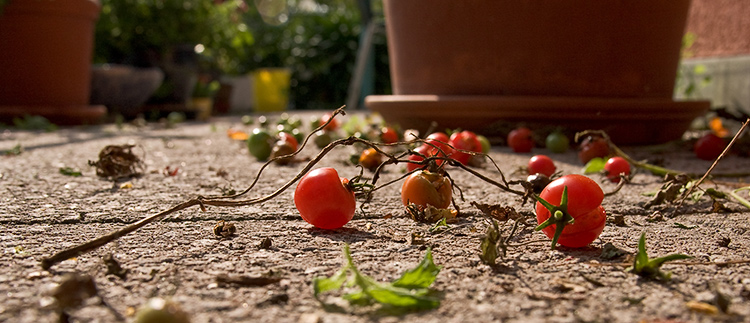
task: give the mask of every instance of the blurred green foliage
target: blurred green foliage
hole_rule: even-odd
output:
[[[258,0],[245,16],[245,23],[256,39],[248,51],[251,56],[240,65],[240,71],[245,72],[261,67],[286,67],[292,69],[291,100],[296,109],[331,109],[345,103],[349,84],[353,73],[360,34],[363,28],[358,8],[354,0]],[[375,61],[375,93],[390,93],[390,77],[388,71],[388,61],[385,37],[384,33],[376,33],[374,39]],[[270,1],[276,4],[270,11],[265,7]],[[269,11],[276,15],[271,16],[262,14]]]
[[[358,8],[355,0],[207,0],[101,0],[102,12],[96,28],[95,63],[118,63],[139,66],[161,66],[164,59],[174,59],[175,49],[181,46],[203,50],[198,56],[202,72],[214,75],[243,75],[262,67],[286,67],[292,69],[291,96],[292,107],[299,109],[330,109],[345,103],[349,84],[353,72],[362,25]],[[376,80],[375,93],[390,93],[390,84],[385,36],[381,31],[374,38]]]
[[[236,70],[242,59],[247,56],[246,51],[253,41],[252,35],[242,22],[244,12],[249,9],[243,0],[216,1],[212,0],[101,0],[102,9],[95,31],[95,48],[94,59],[95,63],[120,63],[138,66],[158,66],[166,59],[171,59],[175,49],[181,46],[192,47],[201,44],[195,49],[202,49],[201,63],[208,69],[227,73]]]

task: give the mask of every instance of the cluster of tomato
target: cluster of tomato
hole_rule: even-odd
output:
[[[601,205],[604,195],[600,185],[585,175],[569,174],[553,180],[548,179],[536,198],[537,229],[542,231],[553,240],[553,246],[558,243],[570,247],[581,247],[587,245],[597,238],[602,231],[605,223],[606,212]],[[489,140],[470,131],[456,131],[450,136],[438,131],[427,136],[408,158],[407,170],[412,173],[405,179],[401,188],[402,203],[408,207],[412,205],[424,208],[430,206],[439,209],[447,209],[452,201],[452,185],[442,169],[446,159],[451,159],[466,165],[470,165],[490,149]],[[294,193],[295,204],[304,220],[316,227],[324,229],[336,229],[342,227],[352,219],[356,208],[354,183],[340,176],[334,168],[319,168],[308,173],[300,181]],[[595,158],[607,158],[603,168],[608,179],[616,183],[630,175],[630,166],[626,159],[616,156],[612,157],[609,145],[603,137],[589,136],[578,145],[578,156],[583,165]],[[509,133],[507,143],[514,152],[530,152],[534,146],[533,132],[529,128],[520,127]],[[552,179],[557,169],[552,159],[545,155],[535,155],[528,162],[529,175],[543,175]],[[563,133],[555,131],[547,136],[545,142],[546,148],[553,153],[561,153],[570,149],[570,141]],[[382,163],[382,156],[376,149],[368,148],[360,154],[357,162],[365,168],[373,170]],[[391,127],[384,126],[379,129],[377,140],[384,143],[394,143],[400,140],[398,133]],[[324,131],[335,131],[339,124],[333,119]],[[433,158],[431,166],[423,162],[427,158]],[[279,140],[290,140],[284,135],[279,135]],[[324,116],[319,122],[326,122],[330,116]],[[696,154],[700,157],[708,154],[701,155],[696,148]]]
[[[303,122],[298,117],[290,117],[284,114],[280,119],[275,129],[271,129],[266,118],[261,116],[258,120],[260,126],[252,130],[247,139],[247,146],[250,154],[260,161],[264,161],[268,159],[290,154],[297,150],[299,146],[299,142],[304,139],[304,134],[299,130]],[[276,161],[280,164],[287,164],[291,162],[292,158],[283,158]],[[251,119],[244,122],[250,123]]]
[[[452,201],[452,186],[449,179],[443,175],[441,167],[447,157],[468,165],[475,153],[488,152],[491,145],[487,139],[470,131],[458,131],[449,136],[441,132],[432,133],[426,137],[422,145],[414,149],[407,164],[408,171],[413,173],[404,180],[401,191],[402,202],[406,206],[413,205],[423,208],[430,206],[439,209],[447,209]],[[308,173],[300,180],[294,195],[295,204],[303,219],[316,227],[326,229],[336,229],[346,224],[354,215],[355,195],[352,183],[347,179],[339,176],[334,168],[319,168]],[[359,157],[359,164],[366,168],[373,169],[380,165],[382,158],[377,150],[368,147]],[[384,143],[393,143],[399,140],[398,134],[391,127],[382,127],[379,138]],[[434,163],[437,169],[429,169],[423,160],[432,157],[437,157]]]
[[[536,199],[537,230],[540,230],[551,239],[553,248],[557,244],[575,248],[585,246],[594,241],[602,232],[606,221],[606,212],[601,205],[604,195],[603,191],[597,183],[587,176],[576,174],[569,174],[545,183]],[[595,136],[589,136],[582,141],[579,147],[578,156],[580,161],[585,164],[595,158],[604,158],[610,155],[609,145],[603,138]],[[535,155],[529,159],[527,167],[530,178],[540,176],[548,180],[554,175],[557,169],[552,159],[545,155]],[[630,174],[630,165],[625,159],[616,156],[608,159],[604,167],[604,171],[609,179],[614,182],[620,182],[621,174],[626,176]],[[559,132],[552,132],[546,139],[547,148],[552,152],[559,153],[567,151],[569,147],[569,140],[565,135]],[[530,130],[522,127],[522,131],[511,132],[507,141],[514,151],[520,151],[512,146],[526,138],[533,143]],[[522,148],[529,147],[527,142]],[[521,139],[516,138],[521,135]]]

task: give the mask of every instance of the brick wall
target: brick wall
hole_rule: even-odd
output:
[[[750,55],[750,0],[693,0],[685,32],[693,32],[697,37],[691,49],[694,58],[715,57],[724,57]]]

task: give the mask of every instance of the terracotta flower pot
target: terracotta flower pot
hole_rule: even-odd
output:
[[[58,124],[93,123],[106,113],[105,106],[89,106],[93,36],[93,30],[100,8],[98,1],[93,0],[37,1],[24,1],[10,0],[0,15],[0,75],[0,117],[5,121],[25,114],[43,116]]]
[[[588,122],[588,128],[601,127],[614,132],[613,137],[624,143],[638,143],[669,140],[679,137],[693,118],[709,107],[707,102],[686,104],[672,101],[676,72],[690,0],[572,0],[556,1],[532,0],[471,1],[429,0],[384,0],[393,92],[394,96],[373,96],[367,98],[367,106],[382,113],[387,120],[425,129],[431,116],[410,113],[416,105],[429,114],[447,116],[438,121],[444,127],[459,127],[490,132],[497,121],[555,123],[561,126],[578,127]],[[651,130],[639,138],[626,131],[625,139],[617,133],[637,116],[650,121],[647,115],[636,116],[625,111],[632,105],[641,113],[644,102],[655,109],[667,109],[675,128],[659,134]],[[578,105],[584,105],[585,114],[575,110]],[[550,100],[559,103],[550,106]]]

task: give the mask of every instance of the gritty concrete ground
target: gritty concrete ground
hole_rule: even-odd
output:
[[[601,237],[586,248],[550,250],[544,235],[522,225],[506,255],[493,268],[479,261],[479,244],[488,224],[470,201],[515,207],[532,222],[532,206],[456,168],[448,171],[462,189],[465,201],[457,201],[464,215],[448,231],[430,232],[431,225],[414,222],[405,215],[399,196],[400,182],[378,191],[370,203],[344,228],[334,231],[316,230],[299,217],[292,200],[293,187],[276,198],[259,205],[231,208],[227,207],[189,208],[145,227],[99,249],[65,261],[46,271],[40,267],[41,258],[100,236],[199,195],[219,195],[233,189],[240,192],[251,183],[262,164],[250,157],[244,144],[227,138],[227,128],[249,130],[235,117],[215,119],[208,123],[183,123],[169,129],[157,124],[119,129],[113,125],[62,129],[51,133],[7,130],[0,136],[0,151],[12,150],[18,143],[24,149],[20,155],[0,157],[0,243],[3,253],[0,277],[0,322],[52,322],[58,319],[50,293],[68,272],[92,275],[99,295],[113,310],[101,305],[95,296],[69,313],[74,322],[116,322],[114,311],[130,320],[135,309],[151,297],[168,297],[179,303],[195,322],[403,322],[750,322],[750,268],[745,261],[750,260],[750,211],[731,200],[722,201],[728,209],[720,213],[712,212],[710,199],[687,203],[673,217],[674,205],[642,207],[650,198],[641,194],[658,189],[663,179],[640,171],[624,189],[602,202],[610,220],[622,216],[625,224],[608,222]],[[362,273],[381,281],[391,281],[423,259],[427,245],[431,247],[436,265],[444,266],[433,286],[442,296],[441,306],[433,310],[395,315],[372,309],[351,309],[342,313],[326,311],[311,294],[312,278],[332,275],[343,265],[342,244],[350,243],[353,259]],[[683,253],[695,257],[663,266],[674,274],[669,283],[644,279],[623,270],[629,255],[609,260],[600,256],[607,242],[633,255],[641,232],[646,233],[649,256]],[[133,144],[146,165],[143,177],[114,182],[98,178],[88,161],[96,160],[100,149],[110,145]],[[657,152],[632,146],[626,150],[636,158],[662,158],[667,167],[702,173],[711,163],[695,159],[689,151],[678,149]],[[294,176],[305,164],[286,166],[270,165],[248,197],[268,195]],[[509,179],[522,179],[515,172],[532,154],[514,154],[506,147],[494,147],[491,154]],[[324,158],[318,166],[335,166],[342,176],[353,177],[359,170],[345,162],[355,148],[342,146]],[[247,286],[216,282],[222,275],[256,277],[270,275],[281,279],[264,286]],[[580,173],[581,167],[574,152],[551,155],[563,173]],[[750,159],[730,155],[714,172],[750,171]],[[212,230],[219,219],[235,224],[238,233],[227,239],[217,239]],[[123,279],[108,273],[102,259],[111,254],[128,273]],[[716,298],[729,300],[728,313],[700,311],[701,306],[716,304]],[[728,191],[749,178],[704,185]],[[388,169],[379,183],[402,176],[403,165]],[[80,178],[60,174],[61,166],[82,170]],[[477,170],[499,180],[498,172],[487,164]],[[301,152],[302,157],[312,157],[319,151],[312,145]],[[616,187],[595,174],[605,192]],[[180,168],[176,176],[164,175],[164,168]],[[258,247],[265,238],[270,238],[270,248]],[[547,153],[546,149],[536,148],[533,153]]]

